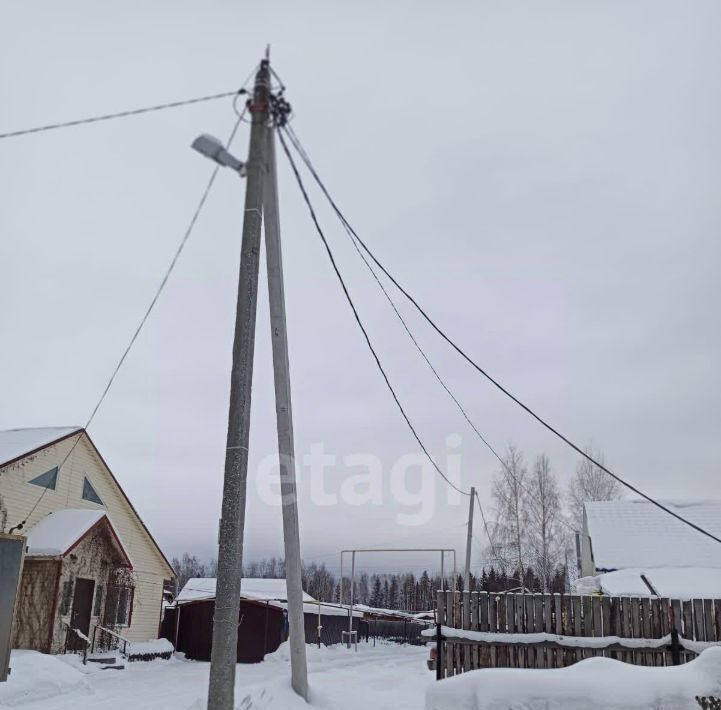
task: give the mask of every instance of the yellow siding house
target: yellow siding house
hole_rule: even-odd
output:
[[[52,427],[0,431],[0,532],[24,535],[28,538],[26,561],[18,599],[13,637],[15,646],[55,653],[78,646],[84,636],[91,636],[96,626],[109,629],[134,643],[158,638],[164,583],[174,577],[173,569],[85,430],[80,427]]]

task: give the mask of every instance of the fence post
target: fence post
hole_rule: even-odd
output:
[[[681,657],[679,639],[677,628],[674,626],[671,630],[671,650],[672,660],[674,665],[681,665]]]
[[[443,677],[443,653],[442,648],[443,642],[442,625],[439,621],[436,626],[436,680],[441,680]]]

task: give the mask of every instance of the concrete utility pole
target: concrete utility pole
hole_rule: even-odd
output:
[[[290,650],[291,656],[292,686],[296,693],[307,700],[308,692],[302,579],[292,416],[288,349],[278,203],[274,128],[268,130],[268,145],[267,152],[268,166],[263,199],[270,314],[276,406],[276,412],[286,572]]]
[[[466,555],[465,559],[464,580],[464,591],[470,591],[470,572],[471,558],[472,542],[473,520],[475,497],[476,494],[474,486],[470,490],[468,523],[467,536]],[[454,582],[454,589],[455,587],[455,580]]]
[[[270,76],[268,59],[262,61],[256,76],[250,112],[252,116],[249,151],[235,330],[232,357],[231,384],[218,560],[217,579],[208,698],[208,710],[232,710],[234,705],[234,688],[235,678],[246,493],[252,381],[264,182],[267,159]]]
[[[308,696],[302,583],[290,385],[274,139],[274,130],[270,125],[270,70],[267,56],[260,64],[249,109],[252,117],[249,155],[247,165],[233,157],[215,137],[202,135],[193,142],[194,148],[220,165],[231,168],[247,179],[233,357],[217,579],[208,701],[208,710],[233,710],[241,579],[253,367],[261,228],[265,223],[265,230],[273,358],[286,568],[289,635],[291,650],[292,688],[305,700]]]

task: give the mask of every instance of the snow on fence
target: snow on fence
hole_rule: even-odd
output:
[[[672,665],[690,660],[706,646],[721,644],[721,600],[705,599],[684,600],[644,597],[611,597],[603,596],[438,591],[436,617],[443,640],[440,645],[438,677],[446,677],[470,670],[487,667],[514,668],[561,668],[592,656],[605,656],[637,665],[654,666]],[[422,632],[427,639],[438,637],[435,629]]]

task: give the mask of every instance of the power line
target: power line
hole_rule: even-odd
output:
[[[92,422],[105,399],[119,371],[148,319],[165,287],[196,224],[221,166],[216,165],[213,170],[189,223],[151,301],[124,350],[83,428],[86,432]],[[11,528],[10,533],[17,529],[22,529],[39,505],[48,489],[44,488],[30,511],[21,522]],[[237,118],[226,144],[226,148],[230,148],[243,118],[242,114]],[[58,472],[60,471],[74,451],[81,437],[79,432],[73,444],[58,467]]]
[[[234,96],[233,104],[236,114],[240,116],[241,112],[237,111],[236,102],[239,96],[246,93],[246,87],[257,71],[257,64],[246,78],[238,90],[203,96],[195,98],[156,105],[152,106],[76,120],[46,125],[38,127],[10,132],[0,134],[0,139],[8,138],[91,123],[152,112],[170,108],[174,108]]]
[[[574,443],[513,394],[479,365],[438,326],[408,291],[404,289],[377,258],[348,222],[343,214],[330,195],[323,182],[313,168],[305,150],[293,131],[295,139],[300,147],[299,152],[306,165],[341,222],[348,227],[363,249],[384,274],[418,311],[433,329],[465,360],[476,370],[499,390],[524,410],[545,428],[594,465],[620,483],[661,510],[714,541],[721,543],[721,539],[702,527],[675,512],[611,471]]]
[[[288,159],[315,227],[324,245],[334,271],[338,279],[358,325],[370,350],[374,360],[398,408],[417,442],[437,472],[446,482],[450,486],[462,495],[470,495],[470,493],[460,489],[446,476],[430,455],[404,409],[387,375],[371,342],[368,334],[363,324],[343,278],[339,270],[331,249],[321,228],[299,172],[285,141],[282,131],[278,131],[278,136],[284,151]]]
[[[500,463],[502,467],[512,478],[528,495],[532,495],[529,489],[520,481],[504,459],[487,440],[476,425],[470,418],[465,409],[440,375],[419,343],[390,295],[363,252],[360,248],[350,225],[346,221],[340,214],[340,220],[354,247],[393,310],[408,336],[417,350],[432,372],[435,378],[453,402],[461,414],[480,440]],[[310,160],[300,144],[292,129],[288,128],[288,135],[293,145],[310,171],[317,177]],[[560,516],[554,516],[558,522],[574,532],[572,526]]]
[[[0,133],[0,139],[10,138],[64,128],[72,127],[119,118],[131,116],[190,105],[238,95],[244,93],[244,89],[237,91],[226,92],[146,107],[130,110],[58,123],[51,124],[4,133]]]

